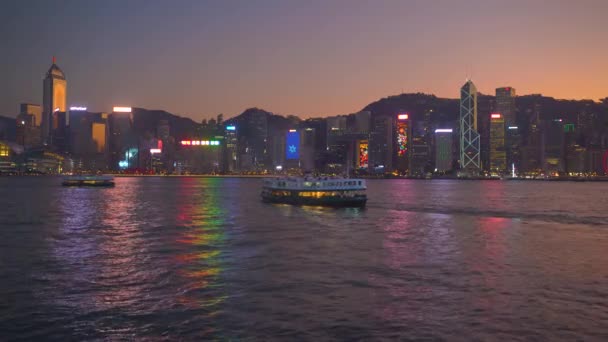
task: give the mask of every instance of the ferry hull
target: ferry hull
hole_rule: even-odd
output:
[[[88,187],[111,187],[115,185],[114,182],[102,181],[74,181],[71,180],[67,181],[63,181],[62,184],[64,186]]]
[[[351,198],[331,197],[316,198],[306,197],[301,197],[296,195],[288,196],[277,196],[262,194],[262,201],[268,203],[274,203],[296,205],[324,206],[329,207],[364,207],[368,199],[364,196],[355,197]]]

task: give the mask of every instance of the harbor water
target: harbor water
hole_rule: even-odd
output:
[[[53,177],[0,177],[0,340],[212,340],[496,340],[608,341],[608,183],[423,180],[369,180],[366,209],[338,209],[267,204],[260,202],[261,178],[117,177],[114,188],[80,188],[60,187],[61,179]]]

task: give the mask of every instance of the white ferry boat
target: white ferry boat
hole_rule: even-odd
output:
[[[365,180],[361,179],[318,177],[286,177],[282,178],[265,179],[261,195],[263,202],[302,205],[329,206],[342,207],[364,207],[367,201]]]
[[[62,186],[81,186],[104,187],[110,187],[115,185],[113,176],[99,175],[77,175],[73,176],[69,176],[63,179]]]

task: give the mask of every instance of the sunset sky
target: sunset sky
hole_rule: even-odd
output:
[[[16,116],[21,102],[42,103],[42,80],[54,54],[68,81],[68,104],[86,106],[95,111],[108,111],[114,105],[162,109],[198,120],[223,113],[229,118],[254,105],[273,112],[308,117],[351,113],[380,98],[405,92],[424,92],[455,99],[467,76],[471,76],[481,93],[493,94],[496,87],[513,85],[519,94],[539,93],[559,98],[596,99],[608,97],[608,0],[561,0],[463,1],[452,0],[388,1],[329,0],[225,1],[180,0],[30,1],[0,2],[0,63],[4,80],[0,94],[0,115]]]

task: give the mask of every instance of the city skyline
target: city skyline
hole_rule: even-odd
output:
[[[514,1],[511,6],[472,1],[457,5],[441,1],[431,3],[369,4],[350,2],[318,3],[299,5],[268,1],[254,4],[219,4],[183,1],[181,6],[166,8],[155,2],[138,2],[83,5],[78,2],[65,2],[60,5],[28,1],[17,4],[3,4],[2,31],[9,44],[1,58],[11,87],[0,95],[0,115],[16,116],[19,103],[42,103],[41,82],[52,56],[56,55],[70,85],[68,103],[102,111],[117,105],[128,105],[167,110],[198,121],[223,113],[230,118],[251,107],[264,108],[276,113],[293,114],[303,118],[352,113],[381,98],[400,93],[423,92],[446,98],[458,98],[457,87],[470,75],[481,93],[492,95],[496,87],[511,86],[517,88],[520,95],[539,93],[556,98],[599,99],[608,96],[608,89],[600,83],[608,74],[600,59],[607,48],[598,43],[607,29],[588,25],[594,22],[605,25],[601,18],[608,4],[598,1],[587,1],[584,6],[562,2],[551,7],[526,3],[526,11],[521,10],[522,2]],[[458,32],[470,35],[466,42],[456,40]],[[452,15],[456,8],[468,16]],[[472,58],[464,52],[474,51]],[[57,20],[57,15],[70,20]]]

